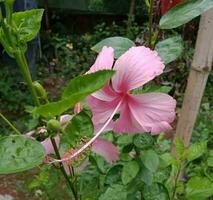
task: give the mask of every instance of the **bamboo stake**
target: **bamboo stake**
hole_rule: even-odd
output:
[[[199,109],[205,88],[209,73],[212,67],[213,57],[213,9],[210,9],[203,14],[200,21],[199,28],[193,60],[190,72],[188,79],[187,87],[185,93],[183,104],[180,115],[177,125],[176,134],[174,139],[179,138],[183,140],[185,146],[188,147],[190,142],[191,137],[196,118],[199,112]],[[173,152],[175,151],[173,146]]]

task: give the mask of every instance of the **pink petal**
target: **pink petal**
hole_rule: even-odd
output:
[[[99,124],[94,123],[94,135],[96,135],[102,127],[103,127],[105,123]],[[105,132],[113,130],[114,124],[114,123],[112,120],[106,128],[105,128],[103,132]]]
[[[62,124],[66,123],[71,120],[73,116],[68,114],[60,116],[60,121]]]
[[[119,158],[119,153],[117,147],[110,142],[106,140],[101,139],[97,139],[93,144],[92,149],[92,151],[102,156],[106,159],[107,162],[111,163],[118,160]]]
[[[104,46],[98,56],[95,62],[87,73],[91,73],[101,70],[108,69],[112,69],[113,64],[114,60],[114,49],[112,47],[108,47]]]
[[[105,101],[111,101],[115,99],[117,96],[118,98],[118,94],[114,91],[113,91],[109,85],[104,86],[101,90],[100,90],[92,94],[92,96],[100,100]]]
[[[33,137],[33,135],[35,132],[35,130],[31,130],[33,131],[30,131],[24,134],[28,137]]]
[[[92,119],[94,124],[102,124],[106,122],[106,121],[111,115],[118,104],[119,100],[119,98],[117,98],[114,100],[110,102],[104,101],[97,99],[92,96],[89,96],[87,99],[87,103],[88,103],[92,111],[93,115]]]
[[[45,139],[42,143],[41,141],[41,143],[43,146],[45,150],[46,155],[53,154],[55,152],[52,144],[50,138]],[[55,139],[57,146],[58,147],[59,147],[60,139],[60,138],[61,137],[57,136],[53,139]]]
[[[68,123],[73,117],[73,115],[65,114],[67,115],[64,115],[60,116],[60,121],[63,129],[65,129],[67,127]]]
[[[141,47],[132,47],[117,60],[114,66],[115,71],[116,69],[116,74],[113,76],[112,81],[112,85],[115,90],[119,92],[124,92],[124,93],[128,91],[139,87],[143,85],[162,73],[165,66],[164,65],[161,60],[156,51],[153,51],[143,46],[139,46]]]
[[[124,100],[124,101],[120,109],[120,115],[119,119],[116,120],[114,124],[113,129],[116,133],[135,133],[144,132],[144,131],[140,125],[136,120],[131,114],[131,112],[128,103],[128,95]]]
[[[163,132],[167,131],[171,129],[170,123],[175,119],[175,113],[176,101],[170,96],[166,94],[160,93],[146,93],[148,94],[134,95],[129,96],[131,97],[131,98],[128,103],[132,115],[146,132],[150,132],[153,134],[159,134]]]
[[[78,174],[82,172],[87,166],[89,163],[89,159],[87,159],[89,158],[85,159],[81,165],[79,167],[75,168],[74,169],[75,173],[79,173]]]

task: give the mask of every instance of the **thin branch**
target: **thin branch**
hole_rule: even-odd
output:
[[[0,116],[5,123],[17,134],[19,135],[23,135],[22,134],[10,121],[1,113],[0,112]]]

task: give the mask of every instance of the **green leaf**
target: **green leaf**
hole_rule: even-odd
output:
[[[183,41],[181,37],[182,36],[176,36],[164,40],[157,43],[155,49],[159,54],[164,63],[167,64],[175,60],[180,56],[183,51]]]
[[[210,167],[213,167],[213,157],[208,157],[207,161],[207,165]]]
[[[167,153],[163,153],[165,154],[160,155],[160,168],[165,168],[169,166],[174,163],[175,159],[172,155],[173,154]]]
[[[142,181],[147,185],[151,185],[153,182],[153,172],[148,169],[143,165],[143,167],[140,174],[141,178]]]
[[[121,175],[123,166],[121,165],[116,165],[112,167],[112,169],[111,167],[107,173],[105,183],[111,185],[121,180]]]
[[[168,200],[170,199],[169,196],[168,192],[164,185],[163,185],[159,183],[153,183],[152,185],[148,186],[146,185],[144,186],[142,191],[143,197],[144,200]]]
[[[40,29],[42,17],[43,15],[44,9],[33,9],[31,10],[26,11],[22,12],[19,12],[13,13],[12,18],[18,30],[18,35],[21,42],[25,43],[29,41],[30,41],[36,37]]]
[[[108,169],[108,165],[106,165],[106,161],[104,157],[100,155],[94,153],[94,155],[93,153],[91,157],[90,155],[90,162],[97,167],[97,170],[102,174],[106,174],[106,173]]]
[[[55,102],[49,103],[38,107],[33,110],[33,113],[41,115],[45,117],[49,117],[53,116],[60,115],[80,101],[84,99],[89,95],[102,88],[107,82],[114,74],[115,72],[111,70],[104,70],[93,73],[84,75],[81,75],[71,80],[68,85],[65,89],[64,91],[62,100]]]
[[[44,149],[40,142],[31,139],[24,136],[20,136],[15,135],[11,136],[5,137],[0,138],[0,156],[1,160],[0,165],[0,174],[8,174],[20,172],[30,169],[39,165],[43,162],[45,155]]]
[[[192,177],[188,182],[186,188],[186,196],[187,200],[205,200],[209,197],[213,195],[213,182],[211,182],[208,178],[204,177]]]
[[[78,102],[82,100],[82,96],[78,95],[74,95],[70,98],[66,99],[55,102],[49,103],[38,107],[33,110],[32,113],[42,115],[40,116],[47,117],[51,117],[55,116],[60,115],[64,112],[70,108],[71,108]]]
[[[184,159],[185,155],[185,147],[183,141],[181,139],[177,138],[175,142],[176,152],[178,158],[180,159]]]
[[[119,185],[115,184],[117,185],[113,185],[107,189],[105,193],[100,196],[98,200],[127,200],[127,192],[125,188],[123,187],[125,186]]]
[[[127,145],[132,143],[133,139],[133,135],[123,134],[121,135],[119,135],[119,136],[116,143],[120,145]]]
[[[141,159],[145,167],[151,171],[152,172],[156,172],[157,168],[158,170],[159,162],[159,156],[154,152],[156,151],[150,150],[146,151],[145,150],[141,156]]]
[[[169,11],[161,18],[160,23],[160,28],[163,29],[170,29],[175,28],[184,24],[188,22],[194,18],[200,15],[209,9],[213,7],[213,1],[211,0],[188,0],[178,5]]]
[[[130,182],[135,178],[138,173],[140,168],[137,162],[135,161],[131,161],[126,163],[125,164],[123,167],[123,168],[121,176],[122,181],[124,185],[128,184]]]
[[[203,141],[199,143],[192,144],[187,151],[187,159],[189,162],[194,160],[198,158],[204,154],[207,150],[207,141]]]
[[[68,98],[74,94],[82,93],[83,94],[90,94],[98,90],[104,86],[110,78],[114,75],[115,71],[109,70],[102,70],[94,73],[83,75],[81,75],[71,80],[66,87],[63,93],[63,98]]]
[[[136,147],[142,150],[144,150],[148,149],[154,145],[154,140],[152,136],[148,133],[144,133],[142,134],[138,134],[134,136],[133,142]]]
[[[170,86],[161,86],[157,87],[157,85],[155,91],[153,87],[154,92],[153,90],[153,92],[168,93],[171,91],[172,87]]]
[[[207,160],[207,164],[209,167],[213,167],[213,150],[210,150],[209,153]]]
[[[130,48],[134,46],[135,46],[134,42],[128,39],[129,38],[119,37],[109,37],[96,44],[96,45],[91,48],[92,50],[98,53],[101,51],[104,46],[111,47],[114,49],[115,53],[115,58],[117,58],[121,56],[124,53]]]
[[[81,138],[88,138],[92,137],[93,133],[94,130],[92,121],[90,117],[83,111],[73,117],[70,121],[66,127],[62,136],[61,137],[61,143],[62,147],[68,149],[73,147],[79,142]]]
[[[0,26],[0,42],[4,48],[4,49],[10,57],[14,58],[14,50],[11,46],[9,40],[9,39],[5,34],[1,26],[1,23]]]
[[[151,84],[147,84],[149,85],[144,86],[146,87],[142,86],[133,90],[132,93],[135,94],[140,94],[152,92],[155,92],[168,93],[171,91],[172,87],[170,86],[162,86]]]

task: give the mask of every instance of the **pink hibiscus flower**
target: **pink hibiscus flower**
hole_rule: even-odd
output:
[[[103,47],[94,64],[87,73],[92,73],[100,70],[109,69],[114,69],[116,73],[105,87],[99,91],[92,94],[87,100],[93,114],[93,118],[92,118],[96,132],[93,138],[83,146],[72,154],[61,160],[56,160],[53,162],[61,162],[73,159],[92,144],[96,145],[96,149],[104,155],[111,157],[118,158],[117,150],[110,152],[112,148],[111,148],[109,143],[105,147],[98,139],[101,133],[107,129],[111,129],[116,132],[123,133],[138,133],[149,132],[152,134],[158,134],[162,132],[168,131],[172,128],[170,125],[173,121],[175,117],[175,113],[176,101],[169,95],[162,93],[153,93],[133,95],[131,91],[143,85],[162,73],[165,66],[162,62],[156,51],[153,51],[145,47],[142,46],[138,47],[132,47],[125,53],[114,63],[114,50],[110,47]],[[116,113],[120,113],[120,117],[114,122],[113,118]]]
[[[149,132],[152,134],[158,134],[167,131],[171,129],[170,123],[175,119],[175,113],[176,101],[169,95],[162,93],[151,93],[135,95],[131,94],[132,90],[142,86],[162,73],[165,66],[162,62],[156,51],[153,51],[145,47],[141,46],[139,47],[133,47],[121,56],[113,66],[114,56],[114,50],[110,47],[103,47],[95,63],[91,68],[88,73],[91,73],[99,70],[108,69],[113,69],[117,72],[113,77],[110,83],[106,85],[103,89],[91,95],[88,99],[88,103],[91,108],[93,115],[93,123],[97,126],[106,122],[106,121],[112,114],[119,102],[121,104],[118,109],[120,116],[113,124],[113,131],[120,133],[136,133]]]

